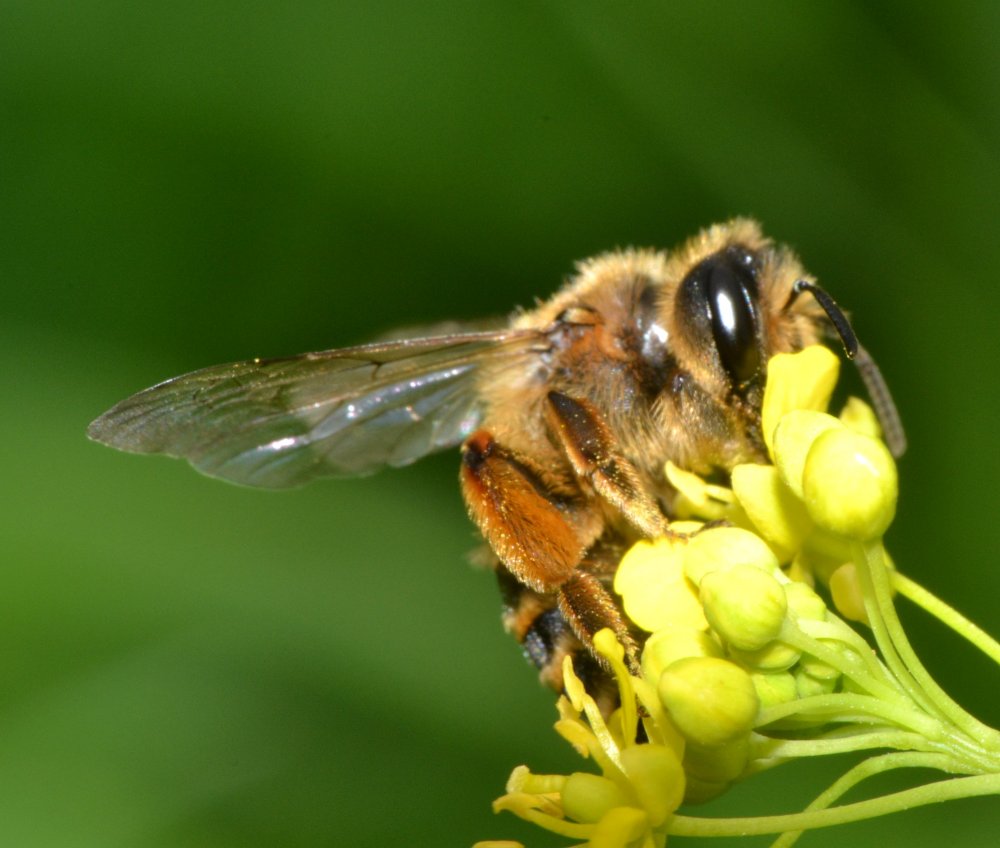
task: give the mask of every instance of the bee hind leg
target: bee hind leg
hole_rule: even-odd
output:
[[[581,570],[560,587],[558,594],[558,609],[581,642],[591,648],[595,634],[603,628],[610,628],[624,649],[626,665],[631,673],[638,675],[640,648],[616,600],[595,575]],[[598,661],[604,664],[599,655],[594,654]]]
[[[560,608],[557,594],[539,594],[524,586],[501,564],[496,563],[496,573],[503,603],[503,621],[505,629],[518,641],[525,657],[538,671],[540,682],[558,692],[563,692],[563,663],[568,656],[572,661],[574,672],[606,716],[617,706],[618,692],[617,686],[608,672],[594,656],[589,646],[583,643]]]

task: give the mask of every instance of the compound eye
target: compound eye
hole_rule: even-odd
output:
[[[755,377],[761,364],[756,325],[756,316],[746,278],[753,284],[748,271],[719,264],[713,268],[707,281],[706,292],[711,319],[712,332],[722,365],[732,380],[734,387],[742,387]]]
[[[679,295],[679,306],[697,325],[710,332],[722,366],[726,372],[734,389],[741,390],[757,376],[762,366],[756,305],[757,286],[753,270],[753,257],[742,249],[730,248],[704,260],[689,273],[682,285]]]

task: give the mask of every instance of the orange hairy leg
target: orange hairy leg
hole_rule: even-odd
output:
[[[542,618],[557,609],[565,623],[581,643],[590,647],[594,634],[604,627],[612,628],[625,648],[628,665],[637,670],[639,649],[616,602],[602,580],[589,569],[613,575],[606,562],[590,561],[585,555],[593,545],[591,514],[596,506],[579,495],[555,494],[543,481],[543,477],[524,460],[498,444],[486,430],[472,434],[463,447],[462,488],[470,513],[498,558],[503,572],[508,572],[521,591],[511,593],[516,599],[507,618],[509,626],[526,647],[525,637]]]

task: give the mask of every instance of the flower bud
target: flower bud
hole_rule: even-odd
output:
[[[789,610],[798,619],[825,621],[827,617],[827,607],[822,598],[809,586],[800,582],[788,582],[784,587]]]
[[[679,660],[666,669],[661,676],[658,687],[659,698],[677,727],[686,738],[699,744],[709,746],[727,744],[749,733],[757,714],[758,699],[749,674],[734,663],[718,658],[705,657]]]
[[[795,670],[794,675],[798,697],[801,698],[830,694],[836,689],[839,678],[835,677],[827,679],[816,678],[808,674],[800,668]]]
[[[649,821],[644,811],[630,806],[612,808],[595,824],[586,844],[592,848],[625,848],[637,842],[649,829]]]
[[[684,552],[683,563],[684,574],[696,585],[700,585],[702,578],[710,572],[729,569],[737,565],[748,565],[770,572],[778,567],[778,561],[771,549],[760,538],[750,531],[734,527],[716,527],[698,533],[689,541]]]
[[[690,743],[685,749],[683,770],[688,777],[715,783],[729,783],[742,775],[749,760],[749,736],[735,740],[733,743],[721,746],[704,746]]]
[[[768,643],[763,647],[754,651],[742,651],[730,648],[729,653],[730,658],[749,671],[770,672],[779,672],[790,668],[798,662],[802,653],[797,649],[779,640],[775,640]]]
[[[802,476],[803,497],[810,515],[819,526],[838,534],[861,541],[867,541],[880,537],[889,526],[895,514],[898,486],[896,466],[883,442],[844,428],[824,432],[816,438],[807,455]]]
[[[625,793],[616,783],[608,778],[596,774],[581,772],[574,772],[567,777],[561,791],[562,806],[566,816],[574,821],[586,823],[598,822],[611,808],[628,805],[629,801]]]
[[[833,572],[829,579],[829,589],[835,607],[842,616],[849,620],[867,624],[868,620],[867,612],[865,608],[864,595],[858,578],[856,566],[852,563],[846,563]]]
[[[720,645],[707,630],[688,627],[671,625],[663,628],[650,636],[642,649],[641,664],[643,675],[652,685],[656,685],[663,671],[677,660],[689,657],[721,657],[723,652]]]
[[[731,782],[727,781],[706,781],[689,775],[686,782],[684,802],[688,804],[699,804],[708,802],[718,797],[730,788]]]
[[[787,671],[778,672],[757,672],[750,675],[762,709],[792,701],[797,698],[797,690],[795,677]]]
[[[840,671],[827,663],[813,656],[806,654],[801,659],[799,665],[799,670],[813,678],[822,681],[836,680],[840,675]],[[841,643],[827,640],[819,640],[836,650],[840,647]]]
[[[747,565],[736,565],[724,571],[715,571],[705,575],[700,584],[700,595],[706,618],[712,628],[729,646],[742,651],[754,651],[762,648],[778,636],[788,608],[784,589],[772,575],[758,568]]]
[[[806,456],[819,435],[830,429],[847,429],[838,419],[826,413],[806,410],[793,410],[785,415],[780,421],[775,431],[774,442],[775,463],[783,480],[797,497],[803,499],[803,472]]]

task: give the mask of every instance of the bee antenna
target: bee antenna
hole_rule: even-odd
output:
[[[801,278],[793,284],[792,300],[804,291],[811,294],[823,309],[837,333],[843,345],[846,356],[853,360],[857,354],[859,349],[858,339],[846,315],[829,294],[819,286]]]
[[[860,343],[846,315],[826,291],[814,283],[804,280],[798,280],[794,284],[789,306],[802,291],[810,293],[822,307],[842,342],[846,356],[854,362],[868,394],[882,429],[886,444],[894,458],[902,457],[907,448],[907,440],[902,421],[887,384],[875,360]]]

